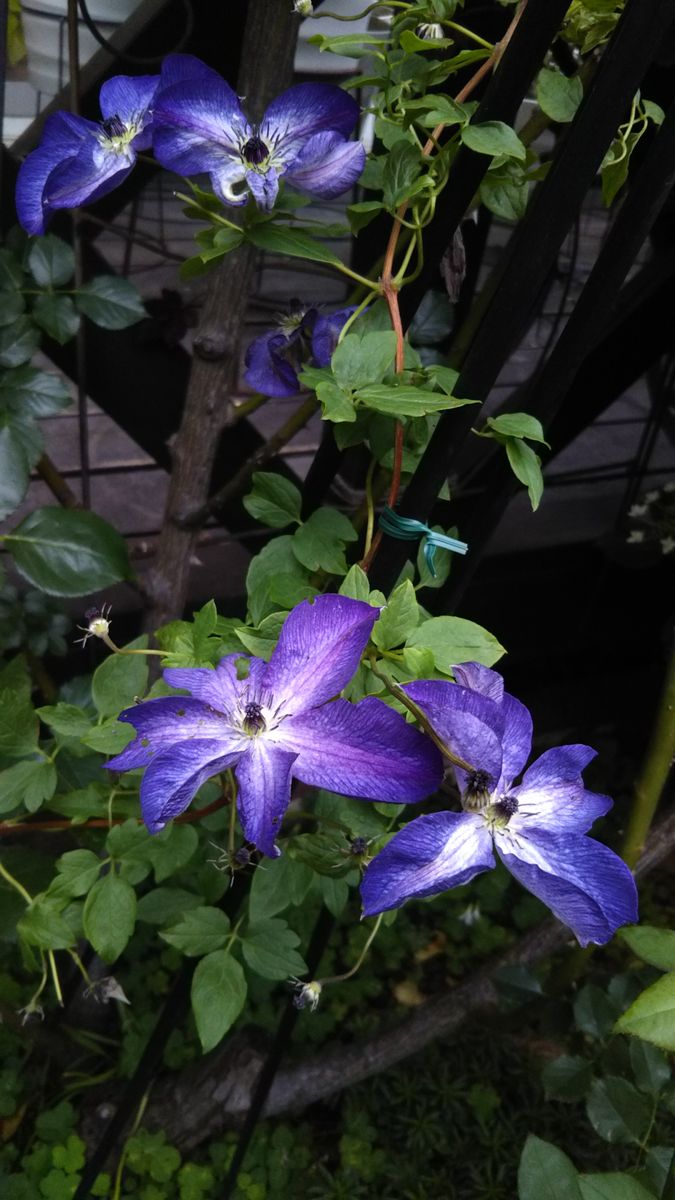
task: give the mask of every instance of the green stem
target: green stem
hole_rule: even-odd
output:
[[[363,963],[370,948],[379,930],[384,914],[380,913],[356,962],[350,970],[342,974],[316,981],[322,986],[329,984],[346,981],[357,973]]]
[[[149,655],[166,657],[166,652],[161,650],[147,649],[119,648],[107,634],[99,634],[100,639],[107,645],[110,650],[119,655]]]
[[[471,30],[453,21],[445,20],[440,22],[444,27],[448,27],[472,40],[479,45],[492,53],[495,49],[494,45]]]
[[[0,863],[0,876],[13,888],[18,892],[28,905],[32,904],[33,898],[20,882],[14,878],[1,861]]]
[[[179,192],[175,192],[174,196],[178,199],[183,201],[196,211],[203,214],[206,220],[210,222],[214,221],[241,234],[242,230],[240,226],[219,214],[208,209],[201,205],[195,198]]]
[[[378,294],[378,289],[369,292],[365,298],[356,308],[344,324],[340,332],[338,339],[339,344],[343,339],[349,330],[352,324],[355,322],[365,309]]]
[[[635,788],[634,802],[622,852],[624,859],[631,868],[635,865],[642,851],[675,755],[675,647],[669,665],[664,688],[651,739]]]
[[[330,18],[341,21],[348,22],[359,20],[373,11],[379,8],[396,8],[407,9],[410,5],[403,0],[377,0],[369,5],[362,12],[348,15],[325,10],[311,13],[310,15],[312,19]]]

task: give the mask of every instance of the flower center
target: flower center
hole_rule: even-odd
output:
[[[491,776],[485,770],[476,770],[468,773],[463,798],[463,805],[466,810],[479,810],[485,807],[488,802],[490,795]]]
[[[505,795],[489,807],[486,816],[490,825],[494,828],[504,829],[508,825],[511,818],[518,810],[518,801],[516,797],[512,795]]]
[[[266,726],[261,707],[258,703],[251,702],[246,705],[244,713],[243,726],[244,731],[250,735],[255,736],[264,730]]]
[[[101,123],[104,132],[109,139],[123,137],[127,131],[124,124],[119,116],[116,114]]]
[[[242,154],[246,162],[254,166],[259,166],[269,157],[269,151],[267,146],[257,134],[252,135],[242,147]]]

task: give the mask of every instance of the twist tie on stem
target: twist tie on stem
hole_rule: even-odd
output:
[[[415,540],[422,539],[425,562],[433,578],[436,578],[435,561],[435,552],[438,547],[463,555],[467,553],[469,547],[466,543],[442,533],[432,530],[429,526],[418,520],[401,516],[387,505],[384,508],[379,520],[379,526],[382,531],[392,537],[402,540]]]

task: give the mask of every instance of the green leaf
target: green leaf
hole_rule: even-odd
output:
[[[406,646],[403,651],[403,665],[411,678],[420,679],[428,678],[433,674],[435,667],[433,652],[425,647],[416,647]]]
[[[78,849],[62,854],[56,863],[57,876],[50,885],[49,891],[50,895],[77,897],[87,894],[98,878],[101,868],[101,861],[97,855],[90,850]]]
[[[276,859],[266,860],[257,866],[253,876],[249,900],[249,918],[252,923],[258,923],[275,915],[290,906],[302,903],[311,885],[314,876],[312,870],[286,854]]]
[[[579,1176],[579,1185],[581,1192],[582,1200],[653,1200],[653,1193],[647,1190],[635,1179],[625,1173],[609,1173],[607,1174],[592,1174]]]
[[[112,870],[94,884],[86,899],[83,915],[83,924],[85,935],[93,947],[105,962],[112,963],[117,959],[126,946],[134,930],[136,911],[136,895],[132,886]]]
[[[467,401],[444,395],[421,388],[404,384],[393,386],[382,384],[371,384],[358,391],[356,398],[359,403],[370,409],[399,418],[405,416],[419,417],[429,413],[447,410],[465,405]]]
[[[329,912],[337,919],[344,910],[348,901],[350,890],[348,882],[343,878],[332,878],[321,874],[318,878],[322,899]]]
[[[501,121],[490,121],[482,123],[466,125],[461,131],[460,136],[463,143],[469,148],[476,152],[492,156],[503,156],[522,160],[526,159],[526,149],[513,129]]]
[[[362,338],[355,333],[347,334],[336,348],[332,356],[331,365],[337,384],[345,390],[361,388],[371,383],[380,382],[389,371],[393,370],[396,345],[396,334],[392,331],[366,333]]]
[[[196,852],[199,839],[197,830],[189,825],[177,825],[172,823],[148,841],[145,852],[153,867],[156,882],[160,883],[188,864]]]
[[[37,417],[49,416],[61,411],[72,402],[68,391],[60,377],[23,365],[5,374],[0,383],[0,404],[9,404],[26,415]]]
[[[464,618],[444,616],[429,619],[422,622],[407,639],[406,646],[427,647],[432,651],[436,668],[448,675],[454,664],[471,661],[476,661],[490,667],[501,658],[505,651],[495,637],[482,627]]]
[[[113,330],[125,329],[147,316],[146,310],[136,286],[127,279],[105,275],[95,277],[76,292],[75,301],[78,310],[102,328]]]
[[[318,593],[318,589],[302,581],[288,573],[282,573],[270,581],[270,597],[276,604],[279,609],[289,611],[305,599],[313,599]]]
[[[379,837],[386,831],[387,821],[376,810],[373,804],[344,796],[322,789],[316,794],[315,811],[318,817],[333,821],[347,829],[352,835],[369,838]],[[392,815],[391,806],[388,805],[388,818]]]
[[[374,626],[372,633],[372,640],[379,649],[384,650],[391,649],[402,644],[412,633],[418,625],[420,613],[414,588],[410,580],[406,580],[393,591],[384,610]]]
[[[276,646],[282,628],[288,614],[287,612],[272,613],[265,617],[256,629],[250,629],[246,627],[237,627],[236,632],[241,643],[249,653],[268,661]]]
[[[30,418],[23,420],[15,416],[7,421],[7,413],[0,417],[0,520],[3,520],[15,510],[23,499],[27,491],[30,479],[30,471],[39,457],[42,447],[42,437]],[[30,436],[31,431],[37,437],[31,446]]]
[[[301,518],[301,493],[295,485],[280,475],[268,472],[255,472],[252,477],[253,489],[243,499],[242,503],[249,514],[262,523],[273,528],[281,528],[292,523],[299,523]]]
[[[39,348],[41,338],[40,331],[29,316],[23,315],[0,330],[0,366],[6,368],[14,368],[28,362]]]
[[[668,1051],[675,1051],[675,973],[669,973],[641,993],[631,1006],[619,1018],[614,1027],[615,1032],[624,1033],[639,1037]]]
[[[644,961],[664,971],[675,970],[675,931],[649,926],[627,926],[617,931],[620,937],[626,942],[633,953]]]
[[[518,177],[501,170],[489,170],[481,182],[479,193],[482,204],[501,219],[509,221],[519,221],[525,215],[529,196],[529,182],[522,174]]]
[[[47,950],[66,949],[73,945],[76,940],[68,923],[61,914],[61,905],[59,901],[46,895],[35,897],[18,923],[17,931],[22,939],[29,944]]]
[[[383,182],[383,202],[390,211],[409,198],[411,188],[419,175],[422,163],[421,151],[417,146],[402,140],[396,142],[388,154],[384,165]]]
[[[28,581],[41,590],[56,596],[78,596],[107,587],[130,577],[127,548],[123,538],[106,522],[92,512],[47,507],[36,509],[10,533],[4,536],[17,568]]]
[[[322,407],[322,414],[324,419],[337,423],[354,422],[357,418],[352,397],[331,381],[321,381],[315,390]]]
[[[0,328],[11,324],[25,312],[25,301],[21,292],[2,289],[0,292]]]
[[[351,856],[351,844],[348,840],[345,833],[337,829],[327,829],[329,830],[297,835],[287,841],[287,851],[290,856],[320,874],[326,874],[336,879],[347,874],[354,868],[354,862]]]
[[[28,266],[35,281],[40,287],[57,287],[64,286],[72,279],[75,269],[75,260],[73,251],[69,245],[56,236],[50,234],[38,238],[34,241],[28,255]]]
[[[339,587],[338,594],[347,596],[359,600],[367,602],[370,594],[370,584],[367,575],[358,564],[354,564],[349,570]]]
[[[202,1048],[205,1053],[214,1048],[234,1022],[243,1008],[247,990],[246,982],[242,968],[229,952],[221,949],[213,952],[200,960],[193,977],[191,995],[192,1007]]]
[[[583,98],[583,87],[581,79],[577,76],[568,77],[555,70],[545,68],[540,71],[536,81],[536,96],[538,104],[544,113],[557,123],[566,123],[573,119]]]
[[[273,918],[250,925],[241,940],[243,956],[249,968],[266,979],[283,980],[293,976],[301,976],[307,972],[306,964],[296,949],[300,942],[300,938],[287,924],[283,919]]]
[[[672,1146],[651,1146],[645,1157],[645,1166],[647,1177],[657,1196],[662,1200],[673,1200],[673,1189],[675,1185],[675,1176],[673,1169],[675,1162],[675,1151]]]
[[[266,222],[255,226],[246,232],[247,239],[260,249],[292,257],[298,257],[310,261],[341,265],[341,260],[333,251],[309,235],[291,228]]]
[[[36,812],[45,801],[51,798],[56,788],[57,776],[54,764],[45,759],[19,762],[0,772],[0,812],[8,812],[23,803],[29,812]]]
[[[56,734],[65,737],[79,738],[88,732],[91,726],[91,719],[82,709],[76,706],[59,701],[55,706],[44,706],[36,710],[37,716],[47,725],[54,730]]]
[[[532,448],[518,438],[507,438],[505,446],[507,456],[512,470],[517,479],[526,486],[533,512],[537,509],[543,492],[544,482],[541,467],[541,460]]]
[[[91,726],[88,732],[81,736],[82,743],[89,748],[99,753],[111,755],[120,753],[135,738],[135,732],[132,726],[121,723],[115,718],[109,718],[100,724]]]
[[[201,897],[182,888],[174,887],[160,887],[152,890],[139,899],[137,909],[137,919],[153,925],[167,925],[175,922],[185,914],[192,910],[201,906]]]
[[[576,1170],[570,1159],[559,1148],[531,1134],[527,1138],[521,1157],[518,1169],[518,1200],[581,1200]]]
[[[222,948],[226,943],[230,929],[230,922],[223,911],[214,907],[206,906],[192,908],[179,923],[161,932],[159,936],[187,956],[202,956]]]
[[[37,750],[38,722],[31,702],[32,682],[24,657],[19,654],[0,669],[0,754],[13,758],[30,754]]]
[[[630,1041],[630,1062],[636,1084],[639,1089],[653,1096],[658,1096],[671,1078],[671,1071],[670,1066],[664,1054],[654,1046],[640,1039],[635,1038]]]
[[[547,1098],[551,1098],[559,1101],[571,1103],[577,1102],[584,1098],[590,1086],[592,1078],[592,1065],[588,1060],[579,1056],[570,1056],[564,1055],[546,1064],[542,1071],[542,1080]]]
[[[296,559],[311,572],[322,569],[332,574],[345,575],[348,569],[344,556],[344,544],[357,540],[358,535],[347,517],[336,510],[325,507],[315,511],[308,519],[293,535],[292,548]]]
[[[652,101],[644,99],[641,102],[645,115],[650,119],[658,126],[662,124],[665,118],[665,112],[661,106]]]
[[[79,329],[80,318],[70,297],[61,295],[49,294],[43,294],[36,299],[31,312],[32,318],[41,329],[60,344],[64,344],[73,338]]]
[[[256,624],[279,607],[271,599],[273,581],[281,574],[294,576],[299,582],[306,583],[310,580],[308,574],[299,563],[293,551],[293,535],[282,535],[269,542],[258,555],[253,558],[249,566],[246,578],[249,611],[251,619]]]
[[[16,255],[7,246],[0,248],[0,284],[4,290],[21,289],[24,283],[24,273],[20,263]]]
[[[587,984],[580,990],[575,999],[573,1009],[576,1026],[582,1032],[595,1039],[602,1040],[608,1037],[611,1032],[617,1016],[617,1008],[603,990],[592,984]]]
[[[375,200],[361,201],[347,207],[347,215],[350,225],[352,233],[356,235],[373,220],[376,216],[383,208],[382,202]]]
[[[586,1106],[587,1115],[596,1132],[605,1140],[611,1143],[640,1143],[650,1123],[650,1109],[647,1101],[630,1082],[620,1077],[610,1076],[602,1079],[595,1079],[592,1083]]]
[[[420,119],[420,123],[429,128],[441,123],[445,125],[466,124],[474,108],[455,102],[451,97],[440,94],[433,94],[426,97],[421,101],[425,109],[424,116]],[[415,106],[419,102],[414,102]]]
[[[119,714],[121,710],[133,704],[136,699],[142,697],[147,689],[148,677],[148,661],[144,655],[128,655],[111,653],[95,670],[92,680],[92,699],[101,717],[107,717]],[[148,645],[148,636],[143,635],[128,645],[125,649],[146,649]]]
[[[489,429],[507,437],[524,438],[542,443],[549,446],[544,437],[542,425],[538,419],[528,413],[514,412],[508,412],[487,420],[486,424]]]

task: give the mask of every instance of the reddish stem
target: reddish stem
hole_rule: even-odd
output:
[[[16,823],[0,823],[0,836],[7,836],[15,832],[52,831],[94,828],[108,828],[125,823],[128,818],[114,818],[110,820],[103,818],[93,818],[76,825],[67,820],[59,820]],[[232,798],[224,794],[216,800],[201,809],[186,813],[175,818],[175,824],[193,823],[216,811],[230,802]],[[143,824],[139,818],[138,824]]]

